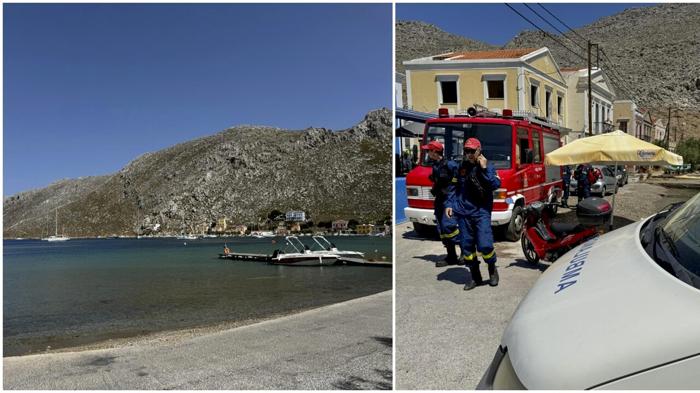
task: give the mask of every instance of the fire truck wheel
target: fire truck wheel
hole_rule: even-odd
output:
[[[423,224],[414,222],[413,224],[414,230],[420,237],[428,238],[432,238],[435,237],[437,232],[434,226],[430,226]]]
[[[513,209],[511,219],[505,231],[505,236],[507,240],[512,241],[516,241],[520,240],[523,228],[524,219],[524,215],[523,210],[521,206],[515,206]]]

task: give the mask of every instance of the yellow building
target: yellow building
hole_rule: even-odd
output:
[[[408,108],[418,111],[436,113],[439,108],[448,108],[451,114],[464,114],[468,108],[477,104],[496,112],[506,109],[511,109],[516,113],[529,113],[549,120],[564,127],[568,127],[566,112],[567,100],[567,87],[566,82],[548,48],[544,47],[539,49],[527,48],[464,52],[454,52],[412,60],[404,62],[406,69],[407,93]]]
[[[366,235],[370,234],[373,232],[374,226],[373,224],[360,224],[356,226],[356,232],[357,234]]]

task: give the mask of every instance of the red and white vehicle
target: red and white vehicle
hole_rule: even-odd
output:
[[[561,195],[562,186],[560,166],[544,166],[544,155],[561,146],[559,127],[554,124],[529,116],[514,116],[512,111],[505,109],[501,115],[489,112],[478,113],[470,108],[471,116],[449,116],[446,110],[441,109],[438,117],[426,121],[422,145],[436,139],[445,145],[445,158],[462,161],[464,141],[472,136],[480,140],[483,154],[495,168],[501,181],[501,188],[494,191],[494,203],[492,215],[492,226],[499,226],[508,240],[519,240],[523,227],[523,208],[536,201],[557,202]],[[404,213],[413,224],[417,233],[426,234],[436,232],[431,226],[436,225],[434,214],[434,198],[430,192],[432,184],[429,179],[432,169],[426,153],[421,151],[420,164],[407,174],[406,181],[408,205]]]

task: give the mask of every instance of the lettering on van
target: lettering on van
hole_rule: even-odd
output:
[[[584,243],[571,260],[565,270],[557,286],[557,289],[554,293],[556,294],[573,285],[577,282],[576,276],[577,278],[579,276],[585,263],[590,250],[598,237],[595,237]]]

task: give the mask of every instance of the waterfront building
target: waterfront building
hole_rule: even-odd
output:
[[[357,234],[366,235],[370,235],[373,231],[375,226],[372,224],[358,224],[355,229]]]
[[[344,231],[348,229],[348,221],[346,220],[334,220],[336,221],[332,221],[332,228],[333,232],[337,232]]]
[[[285,216],[285,221],[290,222],[302,222],[306,221],[305,212],[303,211],[288,211]]]

